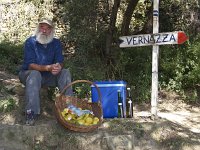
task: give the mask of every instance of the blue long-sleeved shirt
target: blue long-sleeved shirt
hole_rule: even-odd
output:
[[[62,54],[62,46],[61,41],[55,38],[49,43],[45,45],[41,44],[40,43],[36,41],[36,36],[31,36],[25,41],[24,50],[24,60],[22,66],[22,70],[28,70],[29,65],[32,63],[34,63],[40,65],[48,65],[58,63],[63,63],[64,59],[64,57]],[[47,72],[45,73],[45,72],[41,74],[48,74]]]

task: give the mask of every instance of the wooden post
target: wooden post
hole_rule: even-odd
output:
[[[158,63],[159,49],[159,45],[153,45],[152,56],[152,87],[151,91],[152,89],[151,96],[151,114],[156,117],[157,117],[157,108],[158,92]],[[153,0],[153,31],[154,35],[155,33],[159,33],[159,0]]]

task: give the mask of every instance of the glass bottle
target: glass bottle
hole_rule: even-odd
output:
[[[123,105],[122,101],[121,92],[122,91],[118,90],[118,118],[124,118]]]
[[[131,91],[130,88],[127,88],[127,93],[126,106],[126,112],[127,116],[126,114],[127,118],[133,118],[133,103],[131,95]]]

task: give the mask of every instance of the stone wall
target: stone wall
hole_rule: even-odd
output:
[[[29,1],[25,2],[25,0],[0,0],[0,42],[1,42],[5,40],[17,43],[18,42],[22,42],[29,36],[34,33],[35,28],[38,21],[41,17],[47,17],[51,19],[53,19],[53,15],[55,15],[52,13],[53,7],[53,0],[44,0],[43,3],[38,4],[38,5],[33,3],[35,2]],[[56,36],[59,37],[63,29],[59,27],[61,26],[56,24]],[[58,27],[60,28],[58,30],[57,26]]]

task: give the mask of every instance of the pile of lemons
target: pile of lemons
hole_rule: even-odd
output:
[[[79,116],[71,111],[71,110],[67,108],[63,108],[65,109],[61,112],[61,114],[65,120],[71,123],[77,124],[80,125],[90,126],[91,125],[95,125],[99,123],[99,118],[95,116],[94,115],[89,113],[85,114],[83,114]]]

